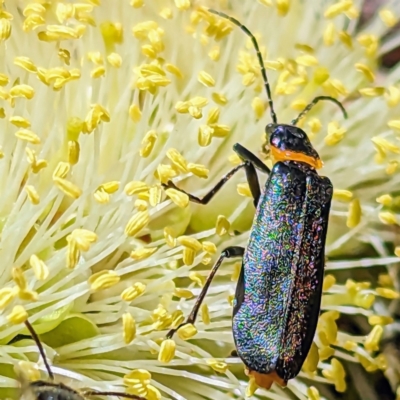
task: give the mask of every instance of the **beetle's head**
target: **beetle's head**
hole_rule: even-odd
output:
[[[271,153],[276,161],[287,161],[291,160],[306,163],[316,169],[322,168],[322,163],[318,154],[312,145],[308,137],[304,131],[298,127],[293,125],[277,124],[268,124],[265,129],[269,140]]]

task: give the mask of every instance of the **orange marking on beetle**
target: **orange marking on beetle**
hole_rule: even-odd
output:
[[[304,162],[312,166],[313,168],[318,169],[322,168],[323,164],[319,158],[311,157],[299,152],[280,150],[273,146],[271,146],[271,153],[276,161],[295,161]]]
[[[285,387],[287,386],[287,382],[277,375],[276,371],[273,371],[269,373],[260,373],[246,368],[245,372],[247,376],[251,376],[254,377],[254,380],[257,385],[258,386],[267,390],[269,390],[274,382],[278,383],[281,387]]]

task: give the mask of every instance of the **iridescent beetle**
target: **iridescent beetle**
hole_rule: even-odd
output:
[[[246,366],[247,374],[252,377],[258,386],[269,389],[274,381],[285,387],[288,381],[298,375],[310,349],[316,329],[320,309],[325,261],[324,251],[333,189],[330,179],[318,175],[317,170],[323,166],[320,158],[304,131],[295,125],[320,100],[329,100],[338,105],[347,119],[347,114],[340,102],[329,96],[318,96],[293,120],[291,125],[279,124],[273,106],[270,87],[262,57],[256,38],[245,26],[235,19],[221,12],[210,10],[208,11],[226,19],[238,26],[250,37],[257,53],[268,98],[272,122],[266,128],[271,153],[276,162],[271,170],[251,152],[239,144],[235,144],[233,148],[243,162],[225,175],[202,199],[186,193],[191,201],[206,205],[226,182],[238,171],[244,168],[256,209],[255,215],[247,247],[230,246],[223,251],[213,267],[203,288],[190,314],[184,323],[166,335],[170,339],[180,327],[189,323],[194,324],[201,304],[216,272],[225,258],[242,257],[242,266],[237,285],[233,308],[233,335],[238,355]],[[269,175],[263,191],[261,192],[256,169]],[[170,181],[164,187],[180,190]]]
[[[29,321],[25,321],[26,326],[37,346],[44,363],[50,379],[50,381],[39,380],[31,382],[22,382],[22,387],[20,400],[83,400],[93,396],[115,396],[135,400],[146,400],[145,398],[130,394],[119,392],[111,392],[90,390],[86,390],[79,392],[62,383],[58,383],[54,382],[54,376],[46,358],[45,352],[38,336]]]

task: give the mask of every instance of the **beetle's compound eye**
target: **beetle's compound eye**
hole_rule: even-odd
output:
[[[302,130],[296,127],[289,127],[290,133],[294,136],[300,139],[304,139],[305,137],[305,135]]]
[[[269,124],[265,127],[265,130],[266,134],[270,136],[273,132],[276,125],[271,123]]]

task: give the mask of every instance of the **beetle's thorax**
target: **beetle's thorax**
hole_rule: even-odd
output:
[[[269,138],[271,154],[276,161],[294,161],[307,164],[313,168],[318,169],[322,167],[322,162],[317,152],[313,147],[307,135],[303,130],[296,126],[281,124],[269,124],[266,128],[266,132]]]

